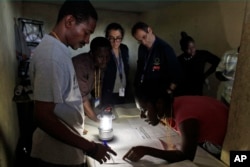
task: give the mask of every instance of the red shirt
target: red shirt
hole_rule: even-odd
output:
[[[228,107],[221,102],[214,98],[205,96],[180,96],[175,98],[174,103],[174,117],[176,128],[179,132],[179,124],[183,121],[187,120],[188,119],[197,119],[199,122],[200,127],[199,130],[199,143],[203,142],[208,141],[216,145],[218,145],[222,146],[226,132],[227,128],[228,114]]]

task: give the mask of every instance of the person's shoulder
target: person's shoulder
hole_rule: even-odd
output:
[[[120,49],[124,49],[128,50],[128,46],[125,44],[121,43],[120,45]]]
[[[197,111],[202,111],[202,110],[207,113],[216,113],[220,111],[222,113],[227,113],[229,109],[224,103],[214,97],[206,96],[177,96],[179,97],[175,97],[174,102],[175,109],[182,110],[182,109],[187,112],[197,113]]]
[[[38,45],[35,49],[36,50],[38,49],[36,48],[46,47],[44,46],[51,48],[53,48],[56,44],[57,46],[59,42],[54,38],[51,36],[47,34],[46,33]]]
[[[80,61],[88,60],[90,56],[90,54],[88,53],[81,53],[77,55],[72,57],[72,61],[75,62],[75,61],[79,61],[82,60]]]
[[[155,42],[156,46],[158,46],[165,49],[169,50],[169,49],[173,50],[172,46],[166,41],[161,38],[160,38],[157,36],[156,35]]]
[[[157,43],[163,45],[169,45],[166,41],[161,38],[157,36],[155,36],[155,43]]]
[[[48,57],[52,55],[54,55],[54,58],[61,56],[70,55],[69,53],[69,49],[61,42],[53,37],[49,35],[45,34],[41,41],[38,45],[34,50],[33,53],[35,55],[39,55],[44,57]]]
[[[205,58],[205,59],[212,56],[213,57],[218,57],[216,55],[211,52],[207,50],[196,50],[196,55],[197,55],[201,58]]]
[[[199,50],[196,50],[196,53],[199,54],[204,54],[202,55],[206,54],[210,54],[211,52],[207,50],[203,49]]]

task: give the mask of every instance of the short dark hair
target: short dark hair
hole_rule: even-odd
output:
[[[108,38],[110,30],[119,30],[121,32],[122,36],[123,39],[124,35],[124,32],[125,34],[124,28],[118,23],[112,22],[114,23],[110,23],[106,28],[105,31],[105,37]]]
[[[146,23],[142,22],[138,22],[135,24],[134,25],[131,30],[132,37],[133,36],[134,36],[137,30],[140,29],[146,32],[148,32],[148,29],[149,27]]]
[[[188,45],[190,42],[195,42],[193,38],[189,36],[188,35],[186,32],[182,31],[181,33],[181,37],[180,42],[181,49],[184,53],[187,49],[188,47]]]
[[[134,92],[135,98],[136,99],[144,103],[148,103],[154,105],[152,106],[156,106],[158,102],[158,101],[162,101],[163,106],[166,111],[170,111],[172,108],[173,103],[174,99],[172,94],[168,94],[166,90],[160,89],[159,89],[156,87],[152,86],[152,84],[148,83],[142,83],[140,86],[136,87]],[[151,88],[154,87],[154,89]]]
[[[91,41],[90,48],[92,52],[93,52],[102,47],[109,48],[111,51],[111,47],[112,48],[110,43],[109,40],[103,37],[97,37],[95,38]]]
[[[66,0],[61,7],[58,14],[57,23],[59,23],[65,16],[70,15],[71,15],[76,19],[77,23],[80,23],[85,21],[89,19],[90,17],[96,20],[96,21],[98,20],[98,16],[96,11],[95,9],[89,1],[90,0]]]

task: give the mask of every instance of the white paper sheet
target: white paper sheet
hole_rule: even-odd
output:
[[[174,131],[169,128],[171,127],[164,126],[161,124],[159,124],[156,126],[149,125],[147,122],[139,120],[137,120],[142,118],[135,118],[133,119],[129,119],[128,122],[131,127],[131,128],[136,130],[139,138],[144,139],[151,139],[162,138],[170,136],[174,136],[179,135]]]
[[[117,113],[118,118],[127,118],[136,117],[140,117],[140,112],[137,108],[133,107],[134,108],[124,107],[116,107],[115,109],[116,115]]]
[[[127,147],[127,146],[122,148],[116,149],[114,150],[117,152],[117,156],[110,155],[112,156],[112,159],[109,160],[103,164],[101,164],[97,161],[94,162],[95,167],[97,167],[106,166],[104,167],[110,166],[129,167],[141,167],[155,166],[157,165],[166,163],[166,161],[161,159],[156,158],[149,156],[145,156],[138,162],[134,162],[126,161],[122,159],[123,157],[129,150],[132,146],[131,147]],[[139,144],[142,146],[148,146],[153,147],[159,149],[164,149],[161,143],[158,139],[154,139],[156,140],[149,140],[145,141],[142,143]],[[131,141],[129,142],[133,143],[135,142]],[[111,147],[111,144],[110,145]]]

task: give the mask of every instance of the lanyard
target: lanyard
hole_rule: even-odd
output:
[[[95,79],[94,84],[95,94],[95,98],[96,98],[100,97],[100,72],[101,74],[99,67],[98,69],[98,79],[97,76],[97,70],[95,70],[94,77],[94,81]]]
[[[112,50],[114,60],[116,64],[119,74],[120,79],[122,82],[123,74],[122,76],[123,70],[123,68],[122,57],[119,51],[119,55],[117,59],[115,55]]]

